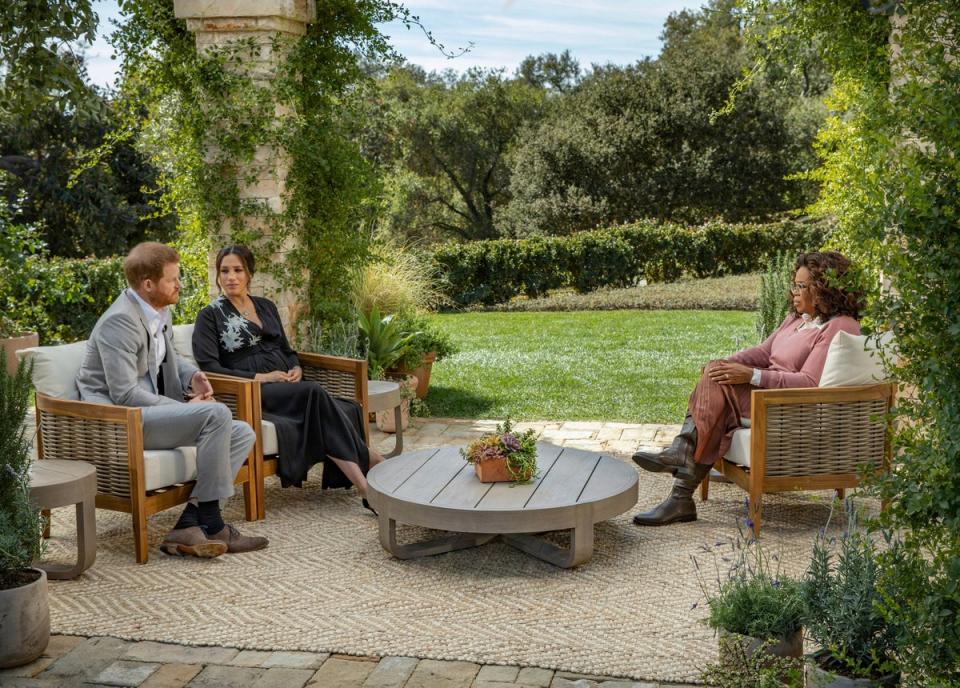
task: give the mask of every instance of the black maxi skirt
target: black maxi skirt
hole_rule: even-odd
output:
[[[319,383],[303,381],[296,383],[278,382],[261,384],[262,417],[276,425],[279,455],[278,473],[282,486],[301,486],[310,468],[317,463],[324,462],[322,488],[350,487],[352,483],[329,457],[358,464],[365,476],[369,469],[369,454],[364,438],[363,427],[367,420],[363,416],[361,407],[356,401],[332,397]]]

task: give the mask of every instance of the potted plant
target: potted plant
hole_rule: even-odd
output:
[[[416,333],[403,355],[396,363],[396,372],[400,374],[411,374],[417,378],[416,397],[422,400],[427,396],[431,372],[433,363],[455,353],[456,349],[447,333],[438,328],[422,313],[407,312],[397,315],[401,328],[406,331]]]
[[[7,372],[6,354],[0,350],[0,669],[27,663],[40,656],[49,642],[49,616],[46,573],[33,567],[32,563],[41,553],[44,521],[38,508],[31,502],[29,480],[30,452],[24,433],[23,422],[29,403],[31,384],[31,373],[27,363],[21,361],[12,375]]]
[[[6,369],[9,375],[15,375],[17,368],[17,361],[16,352],[23,349],[38,346],[39,342],[39,336],[37,332],[27,331],[17,326],[14,322],[0,313],[0,349],[5,353]]]
[[[694,558],[698,579],[709,609],[706,623],[718,632],[720,665],[742,669],[749,665],[767,666],[770,657],[801,658],[803,654],[802,626],[805,610],[804,584],[787,576],[774,564],[755,538],[747,538],[738,523],[738,534],[728,542],[731,552],[719,552],[716,547],[726,547],[722,542],[710,550],[712,555],[731,562],[726,574],[721,576],[719,566],[715,566],[717,572],[715,585],[711,591],[705,583],[698,561]]]
[[[367,354],[369,379],[383,379],[387,370],[393,368],[406,352],[413,340],[419,333],[404,331],[392,313],[382,317],[379,310],[375,305],[368,314],[360,313],[358,317],[358,327],[362,336]]]
[[[879,612],[880,597],[877,587],[878,571],[876,545],[867,535],[857,529],[855,516],[851,515],[850,524],[835,548],[822,533],[816,540],[805,582],[807,613],[805,623],[809,636],[823,648],[807,658],[805,669],[807,685],[816,688],[844,688],[898,685],[900,676],[894,657],[894,630]]]
[[[391,376],[399,382],[401,393],[401,425],[404,430],[409,422],[409,404],[414,395],[411,390],[416,389],[417,381],[413,375],[398,373],[389,376],[387,371],[395,366],[405,353],[413,339],[420,333],[404,331],[392,314],[381,316],[378,308],[374,306],[369,314],[360,313],[358,317],[358,328],[364,341],[367,355],[369,379],[384,379]],[[377,426],[384,432],[396,432],[393,412],[381,412],[376,415]]]
[[[736,661],[723,661],[707,663],[699,678],[707,685],[719,688],[803,688],[804,682],[802,658],[775,656],[768,651],[777,643],[772,639],[762,642],[752,653],[745,652],[742,644],[734,643],[728,649],[728,653],[737,653]],[[721,648],[724,643],[721,639]]]
[[[508,419],[497,425],[495,432],[481,437],[471,443],[459,453],[469,463],[473,464],[480,482],[525,482],[534,477],[537,471],[536,460],[536,435],[532,428],[520,434],[514,430],[512,422]]]

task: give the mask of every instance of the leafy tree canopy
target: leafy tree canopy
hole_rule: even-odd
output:
[[[816,103],[799,98],[798,80],[782,76],[752,80],[739,94],[734,107],[719,117],[730,91],[752,65],[744,49],[739,15],[729,1],[717,0],[699,12],[684,11],[670,16],[664,28],[664,49],[657,60],[645,60],[628,67],[596,67],[538,128],[529,130],[516,150],[511,191],[513,198],[507,215],[515,233],[544,234],[563,233],[645,217],[698,221],[713,217],[740,220],[761,218],[803,205],[810,186],[785,178],[811,164],[810,142],[822,115]]]
[[[418,68],[397,67],[379,82],[377,95],[367,125],[365,150],[386,170],[388,194],[386,223],[402,236],[454,237],[465,240],[493,238],[499,236],[497,214],[509,199],[510,169],[506,160],[522,129],[540,118],[544,105],[544,91],[522,79],[509,79],[500,71],[470,70],[460,77],[452,73],[428,75]]]

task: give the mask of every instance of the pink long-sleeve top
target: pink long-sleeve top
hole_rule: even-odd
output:
[[[761,345],[743,350],[731,356],[728,360],[761,370],[761,388],[774,388],[816,387],[819,383],[830,343],[837,332],[842,331],[855,335],[862,333],[858,321],[848,316],[835,316],[820,327],[797,328],[804,322],[798,315],[788,315],[781,325]]]

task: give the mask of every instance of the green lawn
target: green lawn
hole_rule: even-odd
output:
[[[453,337],[461,352],[434,364],[427,401],[431,415],[464,418],[502,418],[508,415],[518,420],[598,420],[643,423],[680,423],[687,398],[698,377],[701,366],[710,359],[723,357],[753,343],[753,313],[733,311],[636,311],[607,311],[443,314],[434,316],[436,323]]]

